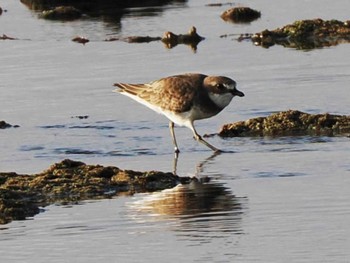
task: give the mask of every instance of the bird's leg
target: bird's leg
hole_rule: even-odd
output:
[[[176,175],[177,175],[177,169],[178,159],[179,153],[177,152],[175,152],[173,162],[173,174]]]
[[[180,152],[176,141],[174,129],[174,122],[170,121],[169,123],[169,127],[172,138],[173,144],[174,144],[175,154],[178,154]]]
[[[197,141],[205,145],[215,152],[216,153],[218,153],[223,152],[221,150],[217,148],[210,144],[201,137],[196,131],[192,123],[191,126],[191,130],[193,131],[194,137]]]

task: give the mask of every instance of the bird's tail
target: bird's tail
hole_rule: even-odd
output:
[[[133,95],[137,95],[139,92],[145,88],[145,85],[143,84],[132,84],[120,83],[116,83],[112,86],[119,87],[116,89],[112,91],[117,92],[121,92],[121,93],[125,92]]]

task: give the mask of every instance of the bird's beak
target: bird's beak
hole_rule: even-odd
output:
[[[233,91],[232,89],[232,94],[235,96],[244,97],[245,96],[244,93],[236,89],[234,89]]]

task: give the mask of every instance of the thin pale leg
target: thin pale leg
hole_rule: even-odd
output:
[[[174,129],[174,122],[170,121],[169,123],[169,127],[172,138],[173,143],[174,145],[175,153],[178,154],[180,152],[176,141]]]
[[[210,144],[201,137],[197,132],[194,127],[193,123],[191,123],[191,125],[190,129],[193,131],[194,137],[197,141],[205,145],[215,152],[218,153],[222,152],[221,150],[217,148]]]
[[[177,152],[175,152],[173,162],[173,174],[176,175],[177,175],[177,169],[178,159],[179,153]]]

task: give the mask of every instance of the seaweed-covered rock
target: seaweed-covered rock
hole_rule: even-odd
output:
[[[161,40],[166,46],[168,48],[172,48],[179,44],[185,44],[191,46],[192,50],[196,50],[198,44],[205,38],[199,35],[198,34],[196,29],[193,25],[189,30],[188,34],[180,34],[178,35],[173,33],[169,31],[165,32],[162,37]]]
[[[269,47],[276,44],[297,49],[311,49],[331,46],[346,42],[346,43],[350,42],[350,21],[346,21],[344,22],[336,20],[329,20],[325,21],[321,19],[315,19],[311,20],[304,20],[296,21],[292,24],[287,25],[283,27],[272,30],[265,30],[259,33],[254,34],[251,38],[255,44],[265,47]]]
[[[15,219],[19,220],[37,214],[40,206],[45,206],[52,203],[70,202],[94,198],[104,198],[124,192],[131,194],[138,192],[150,192],[174,187],[181,183],[188,183],[192,180],[187,177],[180,177],[171,173],[167,173],[156,171],[142,172],[127,170],[122,170],[117,167],[112,166],[88,165],[82,162],[67,159],[55,164],[39,174],[29,175],[21,175],[14,173],[0,173],[0,223],[6,223]]]
[[[221,14],[221,18],[225,21],[236,23],[248,23],[253,21],[261,17],[261,13],[259,11],[252,9],[248,7],[235,7],[229,9],[225,11]]]
[[[40,16],[41,18],[51,20],[74,20],[80,18],[82,15],[81,11],[76,8],[72,6],[58,6],[53,9],[49,10],[42,11],[41,15]]]
[[[40,212],[39,205],[38,201],[39,199],[34,192],[33,194],[22,191],[13,190],[5,189],[0,188],[0,224],[4,224],[8,223],[14,219],[19,220],[23,220],[36,214]]]
[[[140,36],[118,37],[112,37],[104,40],[107,41],[124,41],[128,43],[147,43],[155,41],[162,41],[165,45],[168,48],[172,48],[178,45],[179,44],[183,44],[188,45],[195,51],[199,42],[205,39],[202,37],[197,33],[196,29],[193,25],[189,30],[188,34],[180,34],[178,35],[168,31],[163,34],[163,37]]]
[[[348,136],[350,133],[350,116],[326,114],[310,114],[295,110],[289,110],[272,114],[266,117],[260,117],[234,123],[224,125],[219,133],[219,136],[226,137],[260,136],[283,136],[306,135],[313,135],[332,136],[339,135]]]

